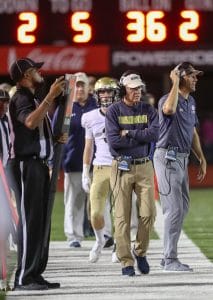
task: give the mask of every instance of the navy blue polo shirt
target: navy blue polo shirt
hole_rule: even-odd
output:
[[[178,102],[177,106],[176,113],[172,115],[165,115],[163,112],[163,105],[166,100],[168,95],[163,96],[159,101],[158,105],[160,128],[160,132],[159,139],[156,145],[157,148],[166,148],[169,146],[173,146],[178,147],[178,152],[185,153],[189,153],[190,151],[193,137],[194,129],[198,124],[198,120],[196,112],[196,107],[194,98],[190,94],[188,98],[189,99],[185,99],[179,94],[178,98]]]
[[[90,95],[88,99],[84,106],[82,106],[77,102],[73,103],[72,113],[67,144],[64,145],[64,149],[62,159],[62,163],[64,171],[68,173],[71,172],[82,172],[83,166],[83,154],[85,142],[85,129],[81,125],[81,118],[83,114],[97,108],[97,103],[95,99]]]

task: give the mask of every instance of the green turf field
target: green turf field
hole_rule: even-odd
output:
[[[191,204],[189,213],[185,221],[184,228],[185,232],[203,252],[207,257],[213,261],[213,216],[212,218],[213,210],[213,189],[195,189],[191,191]],[[63,232],[63,218],[64,214],[63,193],[57,193],[55,201],[52,220],[51,240],[64,240],[66,239]],[[152,233],[152,238],[157,238],[156,234]]]
[[[184,228],[185,232],[209,259],[213,262],[213,216],[212,218],[213,210],[213,189],[195,189],[191,191],[191,201],[189,213],[185,221]]]
[[[63,197],[63,193],[59,192],[56,195],[54,205],[52,218],[51,233],[51,240],[60,241],[64,241],[66,238],[64,234],[63,228],[64,214],[64,206]]]

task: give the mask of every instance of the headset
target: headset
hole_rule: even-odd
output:
[[[179,71],[179,76],[180,78],[186,75],[187,74],[186,71],[188,68],[193,67],[191,63],[187,62],[183,62],[179,64],[174,68],[175,71]]]
[[[135,72],[131,70],[127,70],[129,71],[124,72],[122,75],[118,84],[118,96],[119,98],[123,98],[126,94],[126,89],[124,85],[123,84],[124,78],[129,75],[132,74],[136,73]]]
[[[120,83],[118,83],[118,98],[120,98],[120,99],[124,97],[126,95],[126,91],[125,86]]]
[[[137,72],[133,70],[128,70],[126,71],[122,74],[122,75],[118,84],[118,98],[123,98],[126,94],[126,88],[123,83],[125,78],[129,75],[134,74],[138,75],[139,76],[141,75]],[[142,88],[143,93],[146,93],[146,88],[145,84],[142,80],[141,78],[141,82],[142,81],[144,85],[143,86],[143,90]]]

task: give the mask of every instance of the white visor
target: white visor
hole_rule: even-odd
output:
[[[130,74],[123,78],[123,82],[122,83],[123,85],[128,87],[131,88],[143,87],[144,85],[143,81],[142,81],[140,76],[136,74]]]

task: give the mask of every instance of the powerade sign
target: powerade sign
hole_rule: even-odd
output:
[[[112,67],[119,67],[124,66],[130,68],[144,66],[165,67],[173,65],[177,65],[181,61],[189,61],[197,66],[213,66],[213,50],[197,50],[177,51],[173,50],[157,51],[144,51],[116,50],[112,52]]]

